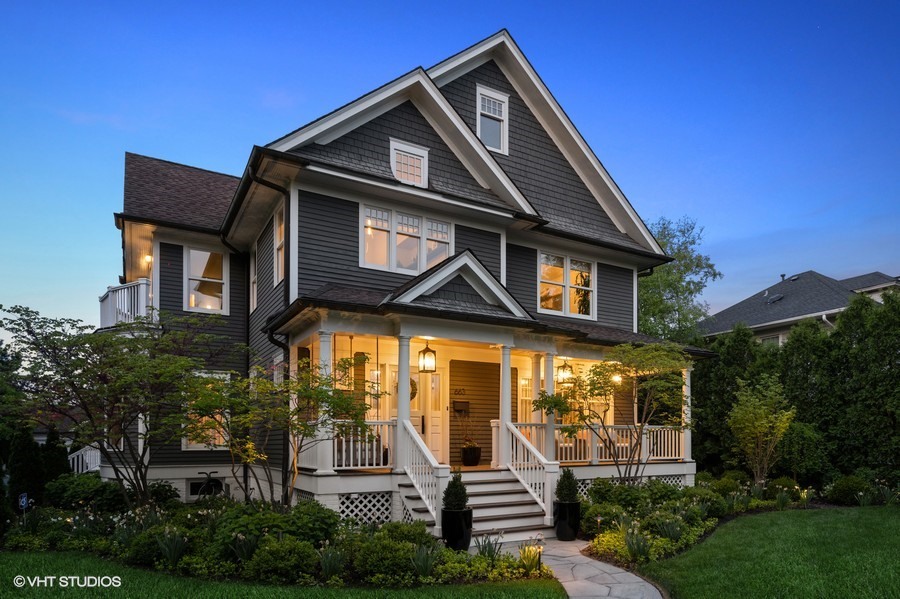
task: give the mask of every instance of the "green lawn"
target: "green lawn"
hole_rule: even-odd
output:
[[[155,572],[132,568],[87,554],[71,553],[31,553],[1,552],[0,557],[0,597],[19,598],[35,598],[51,596],[86,598],[90,597],[135,598],[159,597],[169,599],[190,598],[275,598],[288,597],[300,599],[313,598],[354,598],[397,597],[402,599],[415,597],[454,598],[520,598],[557,599],[566,598],[566,593],[556,580],[523,581],[423,588],[402,591],[392,590],[331,589],[296,587],[277,587],[243,583],[213,582],[197,579],[177,577]],[[58,581],[52,589],[42,588],[17,588],[12,581],[19,575],[27,577],[44,576],[121,576],[121,587],[105,589],[85,589],[59,588]]]
[[[720,527],[708,539],[681,555],[671,559],[642,566],[639,573],[658,582],[669,591],[673,599],[726,598],[817,598],[881,598],[900,597],[900,507],[878,507],[801,510],[768,513],[738,518]]]

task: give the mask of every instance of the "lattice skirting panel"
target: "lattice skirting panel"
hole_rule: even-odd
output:
[[[386,522],[391,520],[392,508],[392,494],[388,491],[378,493],[365,493],[343,494],[339,495],[339,511],[342,518],[353,518],[362,523]]]
[[[300,501],[310,501],[315,500],[315,496],[313,492],[298,489],[295,492],[297,496]]]
[[[587,496],[587,492],[593,482],[594,479],[580,479],[576,482],[578,482],[578,491],[579,495]]]
[[[412,513],[409,509],[405,502],[403,502],[403,508],[402,521],[406,523],[413,523],[414,519]]]
[[[650,477],[654,480],[658,480],[664,483],[682,488],[685,484],[684,475],[661,475]]]

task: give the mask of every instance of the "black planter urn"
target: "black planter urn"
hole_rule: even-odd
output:
[[[467,551],[471,541],[473,511],[470,507],[463,510],[452,510],[442,509],[442,537],[445,542],[446,546],[450,549],[458,551]]]
[[[480,464],[482,450],[481,447],[476,446],[474,447],[461,447],[461,461],[464,466],[476,466]]]
[[[581,502],[554,502],[555,522],[557,539],[563,541],[571,541],[576,539],[580,528],[581,516]]]

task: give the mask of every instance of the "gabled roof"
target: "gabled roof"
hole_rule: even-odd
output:
[[[746,299],[700,322],[699,326],[703,335],[712,335],[731,331],[736,324],[743,324],[751,328],[760,328],[768,325],[783,324],[788,325],[801,319],[836,313],[846,308],[855,294],[843,283],[814,271],[808,271],[789,277]]]
[[[419,305],[429,305],[434,308],[443,308],[460,311],[475,310],[485,311],[484,304],[491,306],[495,310],[487,310],[487,314],[505,315],[527,320],[534,320],[531,316],[475,256],[470,250],[466,250],[436,265],[410,280],[386,297],[382,304],[412,304],[419,300]],[[472,294],[457,283],[454,289],[448,294],[422,302],[458,278],[462,279],[468,286],[482,301],[473,301]]]
[[[327,144],[367,122],[408,101],[412,102],[481,186],[491,190],[512,209],[535,218],[537,213],[484,146],[463,121],[422,68],[418,68],[403,76],[267,145],[268,148],[284,152],[313,143]]]
[[[497,33],[429,69],[428,74],[433,80],[440,87],[491,60],[496,62],[524,101],[618,229],[648,251],[662,255],[664,252],[625,196],[519,48],[507,30],[503,29]]]
[[[124,203],[122,216],[138,221],[172,225],[218,232],[238,185],[240,179],[233,176],[127,152],[125,156]]]
[[[841,283],[851,290],[856,291],[868,290],[900,284],[900,277],[892,277],[881,272],[877,271],[841,280]]]

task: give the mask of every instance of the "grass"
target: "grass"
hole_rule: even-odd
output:
[[[563,599],[567,594],[556,580],[543,580],[428,587],[405,590],[383,589],[331,589],[300,587],[280,587],[232,582],[214,582],[192,578],[185,578],[129,567],[87,554],[75,553],[30,553],[2,552],[0,556],[0,597],[31,598],[55,597],[102,598],[190,597],[200,599],[207,597],[219,599],[237,598],[339,598],[343,599],[387,597],[405,599],[428,597],[445,599],[468,598],[510,598]],[[118,576],[122,579],[120,588],[92,589],[60,588],[58,581],[53,588],[14,587],[13,578],[19,575],[28,577],[43,576]]]
[[[776,598],[879,598],[900,597],[900,507],[879,507],[802,510],[774,512],[738,518],[720,527],[705,541],[674,558],[641,566],[639,571],[668,590],[673,599]]]

